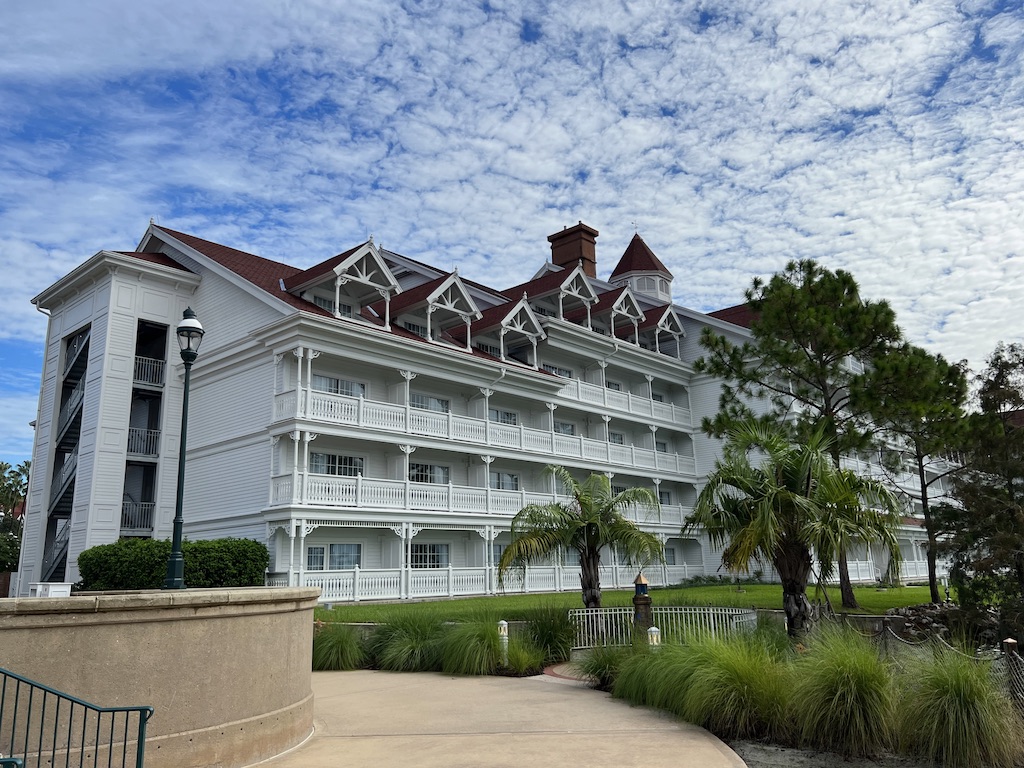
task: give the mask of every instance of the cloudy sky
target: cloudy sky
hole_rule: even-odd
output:
[[[606,276],[636,230],[674,273],[676,302],[705,312],[737,303],[754,275],[770,275],[792,258],[807,257],[853,272],[867,297],[890,299],[910,340],[978,367],[998,340],[1022,340],[1024,209],[1024,10],[1011,1],[881,0],[536,1],[352,0],[301,2],[186,0],[159,4],[125,0],[0,3],[0,272],[8,289],[0,332],[0,461],[28,459],[46,322],[30,298],[101,248],[134,249],[151,216],[161,224],[299,266],[308,266],[374,235],[385,247],[498,287],[521,283],[549,253],[546,236],[581,219],[598,230],[599,273]]]

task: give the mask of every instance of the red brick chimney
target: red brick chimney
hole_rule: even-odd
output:
[[[596,278],[596,239],[598,231],[580,222],[576,225],[565,229],[548,237],[552,252],[552,263],[570,269],[582,262],[585,273],[588,277]]]

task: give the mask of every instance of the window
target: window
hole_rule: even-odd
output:
[[[657,281],[654,277],[638,277],[637,286],[637,290],[643,292],[649,293],[657,291]]]
[[[495,471],[490,471],[490,488],[500,490],[518,491],[520,488],[519,477],[517,474]]]
[[[438,484],[448,484],[450,481],[450,467],[419,463],[411,463],[409,470],[409,479],[414,482]]]
[[[518,416],[516,412],[494,408],[490,408],[488,412],[488,417],[491,422],[516,426],[518,425]]]
[[[659,490],[658,495],[658,500],[661,505],[667,505],[671,504],[671,495],[670,491],[663,491]]]
[[[427,327],[423,325],[410,321],[405,321],[403,324],[405,329],[423,338],[428,338]]]
[[[314,473],[352,477],[363,474],[364,466],[364,459],[360,457],[338,455],[313,452],[310,455],[310,471]]]
[[[555,317],[556,315],[555,310],[543,305],[538,304],[536,305],[531,305],[531,307],[536,314],[547,317]]]
[[[627,486],[621,485],[611,485],[611,491],[613,495],[617,495],[623,493],[627,490]]]
[[[558,376],[565,378],[573,378],[573,371],[570,369],[564,368],[551,364],[546,363],[541,366],[543,370]]]
[[[366,388],[363,383],[357,382],[316,374],[312,375],[312,389],[318,391],[355,397],[361,397],[365,396]]]
[[[482,342],[478,342],[475,344],[476,348],[492,356],[497,357],[501,357],[501,351],[499,347],[494,345]]]
[[[668,451],[668,447],[667,442],[663,441],[656,441],[656,452],[667,453]]]
[[[606,381],[605,385],[607,389],[615,391],[621,391],[622,387],[621,383],[613,381]]]
[[[612,444],[620,445],[624,445],[624,434],[616,432],[610,432],[608,436],[608,442]]]
[[[413,543],[411,557],[412,555],[411,567],[416,568],[433,568],[446,567],[450,564],[448,544],[417,544]]]
[[[507,548],[507,545],[504,544],[492,543],[492,551],[493,561],[496,565],[499,561],[503,553]]]
[[[324,570],[325,560],[325,546],[309,546],[307,549],[307,570]]]
[[[553,431],[558,434],[574,436],[576,433],[574,423],[562,421],[555,421]]]
[[[361,564],[361,544],[340,543],[329,545],[329,570],[342,570],[355,568]]]
[[[666,564],[672,566],[676,565],[676,552],[674,547],[665,547],[664,552]]]
[[[317,306],[333,314],[335,310],[334,299],[325,298],[314,294],[313,299],[313,303]],[[340,304],[339,314],[343,317],[352,318],[352,309],[351,305],[345,304]]]
[[[652,400],[656,402],[664,402],[665,400],[664,395],[660,393],[654,392],[652,395]]]
[[[450,400],[436,397],[420,393],[411,393],[409,398],[410,406],[417,409],[427,410],[446,413],[450,412]]]

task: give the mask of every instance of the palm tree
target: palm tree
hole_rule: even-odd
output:
[[[663,544],[656,535],[642,530],[622,514],[625,509],[635,507],[644,510],[658,510],[658,498],[646,488],[631,488],[616,494],[612,493],[609,477],[603,474],[592,474],[582,482],[577,481],[564,467],[549,466],[547,470],[563,484],[570,501],[543,505],[529,505],[516,514],[511,526],[512,541],[502,554],[498,564],[498,582],[503,585],[505,575],[511,570],[523,571],[527,565],[562,551],[574,550],[579,555],[583,604],[588,608],[601,607],[601,595],[599,567],[602,547],[612,546],[631,563],[643,564],[664,559]]]
[[[888,552],[890,573],[898,573],[901,559],[896,533],[901,520],[901,505],[893,493],[879,482],[836,468],[829,453],[830,442],[819,429],[803,444],[792,444],[778,426],[748,420],[729,431],[723,459],[716,464],[683,531],[703,527],[714,545],[725,545],[721,562],[731,570],[747,571],[751,561],[772,563],[781,580],[788,632],[793,636],[803,633],[811,614],[805,591],[812,571],[812,551],[818,556],[823,580],[831,576],[838,554],[855,541],[880,541]],[[752,454],[761,458],[755,465]]]

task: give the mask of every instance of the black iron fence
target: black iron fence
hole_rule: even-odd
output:
[[[99,707],[0,668],[0,768],[54,768],[58,766],[86,768],[143,768],[147,722],[154,712],[150,706],[117,707],[111,708]]]

